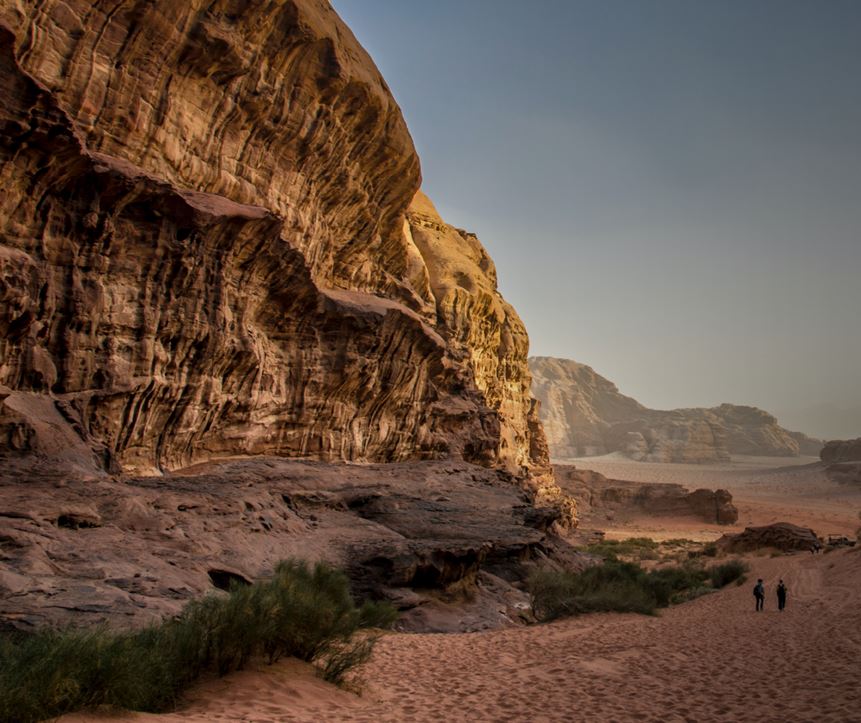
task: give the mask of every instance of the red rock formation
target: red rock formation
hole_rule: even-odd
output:
[[[629,512],[661,517],[694,517],[714,524],[734,524],[738,518],[737,508],[732,504],[732,495],[725,489],[710,490],[701,488],[691,492],[681,484],[651,483],[610,479],[592,470],[578,469],[569,465],[556,465],[555,470],[557,479],[563,490],[575,498],[580,515],[585,519],[591,515],[602,516],[609,512]]]
[[[530,398],[525,329],[498,293],[492,263],[474,237],[435,221],[442,235],[426,226],[428,202],[408,208],[420,185],[419,163],[399,109],[371,60],[325,0],[252,3],[245,0],[205,0],[116,3],[49,0],[2,5],[0,12],[0,170],[4,191],[0,204],[0,432],[8,456],[36,453],[50,459],[58,418],[77,439],[76,464],[94,474],[107,468],[150,473],[223,456],[268,454],[374,461],[454,457],[534,475],[533,489],[546,498],[563,502],[546,472],[546,451]]]
[[[260,457],[207,464],[184,472],[123,480],[64,480],[62,485],[38,477],[21,484],[0,482],[0,633],[8,629],[31,630],[42,625],[98,623],[143,624],[177,612],[185,602],[237,581],[248,581],[269,575],[278,561],[288,557],[323,558],[348,571],[356,592],[388,597],[404,608],[433,607],[436,593],[467,595],[491,604],[480,624],[501,624],[500,605],[484,584],[491,573],[516,581],[530,574],[530,558],[544,559],[554,542],[546,527],[553,521],[530,505],[506,472],[450,461],[354,465]],[[527,595],[497,580],[494,585],[526,602]],[[412,594],[410,586],[428,593]]]
[[[717,542],[718,546],[729,552],[741,553],[764,548],[773,548],[786,551],[809,551],[815,546],[820,544],[817,535],[812,529],[800,527],[789,523],[782,522],[760,527],[748,527],[741,533],[733,535],[724,535]]]

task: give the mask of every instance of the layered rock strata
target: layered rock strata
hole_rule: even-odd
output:
[[[561,487],[575,498],[581,519],[587,522],[611,516],[624,515],[664,517],[693,517],[712,524],[729,525],[738,521],[738,511],[733,503],[731,493],[724,489],[711,490],[702,488],[691,491],[680,484],[650,483],[611,479],[591,470],[583,470],[567,465],[556,465],[555,470],[557,479]]]
[[[534,356],[529,362],[533,378],[533,392],[540,402],[540,413],[552,456],[557,459],[601,455],[617,451],[639,461],[697,463],[728,462],[732,455],[795,456],[802,454],[817,454],[821,443],[802,434],[783,429],[772,415],[754,407],[723,404],[717,407],[668,410],[653,410],[620,393],[617,386],[587,366],[571,360]]]
[[[738,534],[722,536],[717,542],[718,546],[727,552],[736,553],[742,553],[765,548],[772,548],[785,551],[809,551],[821,548],[821,543],[816,533],[811,529],[784,522],[757,527],[746,527],[744,531]]]
[[[158,473],[223,456],[273,454],[334,460],[387,461],[454,457],[528,476],[534,495],[573,512],[548,475],[546,448],[531,396],[524,325],[497,292],[493,264],[475,237],[443,224],[419,190],[419,163],[399,109],[370,58],[324,0],[262,4],[236,0],[116,2],[39,2],[3,3],[0,14],[0,170],[4,191],[0,204],[0,433],[6,457],[35,456],[48,465],[57,434],[74,437],[75,464],[92,476],[107,472]]]
[[[528,595],[509,582],[523,581],[535,564],[563,543],[551,534],[559,513],[535,508],[506,472],[456,462],[414,462],[379,465],[349,465],[260,457],[202,465],[179,473],[128,479],[124,482],[32,479],[26,484],[0,476],[0,629],[30,630],[45,625],[101,623],[140,625],[177,612],[187,602],[231,583],[267,577],[279,560],[291,557],[326,560],[347,570],[357,594],[389,599],[402,609],[401,625],[409,628],[461,630],[512,624],[528,609]]]

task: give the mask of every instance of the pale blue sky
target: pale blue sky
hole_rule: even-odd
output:
[[[501,289],[526,321],[534,354],[568,357],[589,364],[646,405],[663,408],[732,402],[754,404],[776,413],[787,426],[822,436],[861,436],[861,2],[852,0],[474,0],[335,0],[333,4],[377,63],[402,108],[422,160],[424,187],[448,222],[477,232],[497,264]]]

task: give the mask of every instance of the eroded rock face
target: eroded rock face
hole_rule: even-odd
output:
[[[615,384],[597,374],[588,366],[569,360],[534,356],[529,362],[533,378],[533,392],[540,402],[540,413],[552,455],[556,459],[601,455],[619,451],[632,459],[659,462],[705,463],[728,461],[732,455],[793,456],[818,453],[820,442],[800,433],[788,431],[779,426],[775,417],[754,407],[725,404],[711,408],[695,408],[664,411],[648,409],[635,400],[620,393]]]
[[[809,551],[820,545],[818,537],[812,529],[800,527],[789,523],[782,522],[760,527],[748,527],[741,533],[733,535],[725,535],[716,542],[720,547],[729,552],[741,553],[764,548],[773,548],[786,551]]]
[[[88,474],[160,472],[223,456],[273,454],[335,460],[388,461],[453,457],[531,475],[534,494],[565,503],[547,472],[546,448],[530,395],[526,333],[514,310],[497,294],[494,266],[475,237],[445,225],[418,191],[420,166],[399,110],[375,66],[325,0],[256,3],[239,0],[129,3],[47,1],[4,3],[0,12],[0,168],[0,386],[0,436],[11,457],[31,453],[47,464],[53,444],[50,417],[58,414],[75,441],[75,463]]]
[[[481,615],[453,613],[452,630],[511,623],[518,615],[514,602],[528,608],[526,593],[487,576],[523,580],[536,559],[565,544],[547,529],[552,521],[537,515],[527,493],[516,486],[506,472],[456,462],[414,462],[379,465],[349,465],[262,457],[203,465],[163,477],[130,478],[122,483],[110,480],[30,480],[26,485],[0,475],[0,629],[29,630],[47,624],[84,624],[100,622],[140,625],[177,612],[186,602],[218,589],[268,576],[279,561],[291,557],[327,561],[349,571],[355,594],[389,598],[406,612],[402,624],[428,627],[426,617],[439,597],[450,602],[474,599]],[[513,601],[507,613],[504,600]]]
[[[555,465],[556,477],[561,487],[575,498],[582,519],[600,519],[608,514],[621,514],[646,515],[660,517],[692,517],[714,524],[726,525],[736,523],[739,512],[732,502],[732,495],[726,489],[697,489],[692,492],[682,485],[665,483],[649,483],[611,479],[597,472],[568,465]]]
[[[472,372],[476,385],[489,405],[500,413],[500,457],[514,471],[536,464],[546,465],[549,461],[543,454],[540,428],[531,426],[532,399],[530,375],[525,361],[528,354],[528,338],[525,327],[513,307],[504,300],[498,291],[495,265],[475,235],[447,224],[441,219],[429,199],[419,191],[408,210],[406,234],[419,251],[426,265],[431,295],[435,302],[439,328],[450,339],[453,352],[461,358]],[[533,443],[532,436],[539,438]]]

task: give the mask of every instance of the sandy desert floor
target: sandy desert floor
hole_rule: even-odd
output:
[[[821,464],[813,458],[737,457],[731,463],[710,465],[645,463],[632,461],[617,455],[572,459],[563,462],[584,469],[591,469],[613,479],[645,482],[682,484],[692,490],[702,487],[712,489],[725,488],[733,495],[733,502],[739,510],[738,524],[729,527],[707,524],[693,520],[643,517],[619,518],[599,524],[610,539],[644,535],[659,540],[676,537],[711,541],[726,532],[739,531],[748,525],[763,525],[783,521],[813,528],[821,537],[832,533],[853,536],[861,523],[861,487],[833,482],[826,475]]]
[[[598,614],[543,625],[482,633],[438,635],[387,634],[363,672],[365,687],[361,697],[318,681],[307,666],[292,662],[237,674],[197,687],[180,713],[167,716],[133,715],[118,720],[178,722],[182,721],[506,721],[814,721],[818,723],[861,721],[861,690],[858,663],[861,658],[861,549],[814,556],[806,553],[776,557],[751,557],[751,578],[764,577],[769,595],[765,612],[755,613],[750,582],[665,610],[658,616]],[[781,576],[790,590],[787,611],[778,613],[772,591]],[[103,716],[64,717],[66,723],[114,720]]]

